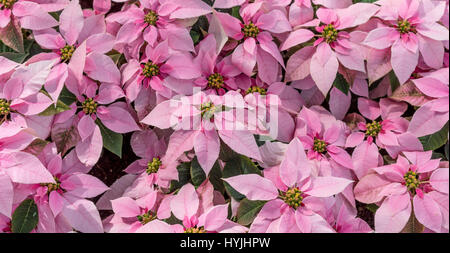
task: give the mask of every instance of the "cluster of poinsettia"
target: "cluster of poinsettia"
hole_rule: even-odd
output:
[[[449,232],[449,173],[448,150],[449,90],[449,0],[381,0],[377,1],[325,0],[95,0],[0,0],[0,232],[161,232],[165,233],[254,232],[306,233],[311,232]],[[121,156],[124,136],[131,136],[130,145],[138,159],[129,161],[124,175],[109,187],[90,172],[107,152]],[[374,211],[374,225],[360,215],[361,206]]]

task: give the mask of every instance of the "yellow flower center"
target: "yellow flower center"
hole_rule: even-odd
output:
[[[414,192],[416,188],[420,185],[419,176],[416,172],[410,171],[408,171],[404,176],[405,183],[409,191],[410,191]]]
[[[367,123],[366,126],[367,129],[365,134],[368,136],[376,137],[380,132],[382,128],[381,124],[379,122],[375,121],[371,122],[373,123]]]
[[[244,25],[244,27],[242,29],[242,33],[243,33],[245,38],[251,37],[256,38],[258,35],[260,31],[258,27],[254,24],[251,22],[248,24]]]
[[[144,20],[146,23],[150,25],[155,26],[157,21],[158,21],[159,17],[156,12],[155,12],[151,10],[152,11],[150,11],[145,15]]]
[[[184,233],[204,233],[208,232],[204,229],[204,227],[197,228],[196,226],[194,227],[185,229]]]
[[[143,75],[146,77],[151,78],[151,77],[159,75],[160,72],[159,67],[159,66],[155,64],[151,61],[150,61],[146,63],[145,64],[143,68]]]
[[[150,211],[148,211],[148,212],[141,215],[137,216],[137,219],[140,221],[142,225],[144,225],[157,218],[156,215],[155,215]]]
[[[300,188],[296,187],[294,187],[289,189],[285,192],[281,193],[280,197],[286,204],[295,209],[296,209],[300,206],[301,206],[303,199],[303,192],[298,189]]]
[[[410,32],[416,33],[416,31],[414,27],[413,28],[409,21],[405,20],[398,20],[397,23],[397,30],[402,34],[406,34]]]
[[[207,102],[203,104],[202,104],[200,109],[202,117],[209,119],[213,117],[217,109],[215,105],[211,102]]]
[[[331,43],[336,41],[337,40],[338,32],[334,26],[333,24],[328,24],[324,29],[322,32],[322,36],[325,40],[327,43]]]
[[[313,150],[319,153],[323,153],[327,150],[326,149],[327,144],[323,140],[316,138],[314,138],[314,141]]]
[[[70,45],[66,45],[66,46],[60,49],[61,56],[61,60],[64,62],[65,61],[69,61],[73,55],[74,51],[75,51],[75,47]]]
[[[3,7],[7,9],[11,9],[15,2],[17,2],[17,0],[0,0],[0,2],[3,6]]]
[[[262,88],[257,86],[253,86],[249,88],[246,92],[246,94],[254,93],[258,93],[262,95],[266,95],[267,94],[267,90],[264,88]]]
[[[147,168],[146,171],[147,174],[157,173],[161,165],[161,162],[159,158],[153,158],[153,160],[148,162]]]
[[[10,106],[10,102],[8,102],[8,101],[4,99],[0,99],[0,116],[7,117],[10,113],[11,111]]]
[[[96,113],[97,107],[98,107],[98,103],[96,102],[91,98],[87,98],[82,104],[82,109],[84,113],[89,115],[95,113]]]
[[[224,83],[224,79],[222,75],[218,73],[213,73],[215,74],[211,74],[208,78],[208,85],[210,88],[219,89],[223,87]]]
[[[61,189],[61,184],[60,180],[56,177],[54,177],[55,182],[56,180],[56,184],[54,183],[42,183],[39,185],[47,187],[47,193],[49,193],[56,190]]]

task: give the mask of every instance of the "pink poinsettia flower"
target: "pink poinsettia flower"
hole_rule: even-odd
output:
[[[148,129],[141,132],[134,132],[131,138],[131,146],[136,155],[142,157],[128,166],[124,171],[128,173],[138,175],[133,184],[124,191],[123,196],[138,198],[152,191],[155,185],[159,185],[159,170],[164,169],[164,165],[162,164],[161,160],[164,155],[167,148],[167,144],[163,138],[159,139],[157,135],[152,130]]]
[[[37,137],[46,138],[48,134],[41,132],[34,123],[38,114],[42,112],[50,106],[53,102],[48,96],[41,92],[41,90],[55,62],[53,61],[41,61],[36,63],[32,63],[27,66],[23,65],[10,72],[3,74],[0,79],[0,152],[14,151],[18,151],[23,149]],[[41,123],[46,123],[53,118],[46,119],[40,116]]]
[[[407,104],[402,102],[398,102],[388,99],[380,99],[380,103],[364,98],[358,98],[358,108],[361,114],[366,118],[372,121],[371,123],[360,122],[356,125],[361,132],[355,132],[350,135],[347,141],[347,147],[354,147],[363,141],[367,137],[368,144],[376,143],[380,148],[384,148],[387,146],[396,146],[400,145],[398,141],[398,135],[405,132],[408,126],[408,121],[404,118],[400,117],[407,111]],[[380,116],[381,120],[377,121]]]
[[[151,221],[157,218],[158,198],[158,191],[152,191],[142,197],[135,200],[129,197],[122,197],[117,199],[111,200],[112,210],[114,211],[114,215],[109,221],[110,225],[107,232],[133,233],[140,228]]]
[[[115,13],[108,16],[107,22],[116,22],[123,25],[118,31],[116,44],[122,45],[131,44],[136,48],[140,48],[146,41],[151,47],[155,47],[158,41],[169,40],[169,47],[174,50],[183,51],[194,51],[194,45],[188,30],[181,21],[185,19],[195,18],[211,12],[211,8],[206,4],[198,0],[181,1],[177,2],[164,0],[151,1],[147,0],[139,0],[139,7],[134,4],[125,4],[122,12]],[[130,55],[137,58],[138,52],[133,49],[137,54]]]
[[[379,103],[365,98],[358,98],[358,108],[361,114],[372,122],[368,122],[362,117],[357,123],[355,130],[346,139],[345,147],[356,147],[353,152],[352,157],[354,164],[354,173],[360,178],[366,175],[370,168],[379,167],[379,160],[381,157],[379,154],[379,149],[385,149],[391,157],[396,158],[400,151],[423,151],[421,142],[413,135],[407,132],[409,122],[405,118],[401,117],[407,110],[407,104],[402,102],[398,102],[385,98],[380,99]]]
[[[172,128],[176,130],[171,136],[166,154],[162,159],[162,163],[166,165],[165,173],[169,173],[173,174],[170,179],[176,179],[177,174],[175,168],[177,158],[181,156],[184,152],[193,149],[203,170],[208,175],[219,155],[221,140],[236,152],[258,160],[262,160],[252,132],[247,129],[243,118],[235,120],[234,109],[238,106],[244,106],[244,101],[240,93],[231,91],[222,96],[208,95],[202,92],[197,93],[189,97],[185,97],[181,100],[172,99],[159,104],[140,122],[163,129]]]
[[[205,92],[213,94],[223,95],[230,90],[238,90],[238,82],[241,81],[238,77],[242,72],[233,65],[231,61],[231,56],[220,58],[217,52],[216,40],[213,35],[209,35],[201,41],[197,47],[197,56],[193,62],[201,66],[201,76],[195,80],[193,87],[187,86],[187,90],[178,93],[189,95],[193,94],[194,87],[200,87],[202,90],[206,90]]]
[[[49,28],[57,26],[58,22],[49,14],[50,10],[44,8],[40,5],[39,1],[27,0],[8,0],[0,2],[0,29],[6,27],[11,21],[14,16],[19,19],[21,28],[33,30],[40,30]],[[53,11],[57,11],[63,8],[63,5],[59,8],[53,8],[52,12]]]
[[[60,63],[52,69],[52,73],[46,83],[45,87],[55,103],[65,83],[69,91],[76,93],[79,83],[85,74],[96,81],[115,84],[120,84],[120,72],[111,58],[104,54],[112,50],[114,43],[114,37],[106,32],[106,26],[102,16],[93,16],[85,18],[81,7],[77,1],[72,1],[65,7],[60,16],[59,32],[53,29],[47,29],[36,31],[33,34],[36,41],[42,48],[52,50],[52,53],[43,53],[33,56],[29,61],[52,60],[58,60]]]
[[[330,9],[320,8],[316,13],[319,20],[313,20],[304,24],[300,24],[298,29],[295,30],[289,35],[281,46],[280,50],[287,50],[297,45],[308,41],[315,37],[318,37],[312,46],[305,47],[300,50],[290,58],[287,66],[289,79],[297,80],[299,76],[306,77],[309,73],[320,91],[326,96],[331,88],[340,64],[349,69],[365,73],[364,57],[357,48],[353,33],[348,32],[349,29],[365,23],[378,11],[379,7],[373,4],[365,3],[358,3],[343,9]],[[298,61],[303,62],[305,59],[310,60],[309,67],[298,69]],[[309,26],[315,26],[315,30],[321,35],[315,35],[312,31],[302,28]],[[293,73],[299,71],[305,73]]]
[[[289,145],[284,158],[279,167],[279,175],[271,180],[256,174],[249,174],[236,176],[222,179],[250,200],[259,200],[268,201],[263,207],[251,225],[249,232],[278,232],[283,233],[290,232],[296,233],[301,232],[305,233],[316,232],[334,232],[334,230],[324,218],[325,203],[328,198],[343,191],[352,181],[344,178],[334,177],[311,177],[311,166],[307,158],[302,144],[298,139],[294,139]]]
[[[258,75],[265,83],[272,83],[278,81],[280,72],[278,66],[280,65],[284,68],[284,61],[275,43],[271,34],[280,34],[290,31],[291,27],[285,15],[281,10],[275,9],[266,13],[262,10],[263,2],[251,3],[240,9],[240,14],[243,18],[243,22],[236,18],[224,13],[215,13],[224,26],[226,34],[233,39],[242,42],[237,46],[232,55],[232,61],[235,66],[239,68],[242,72],[248,76],[252,76],[256,65],[258,65]]]
[[[449,178],[448,168],[440,168],[440,159],[431,159],[432,151],[425,152],[403,152],[404,156],[400,155],[398,157],[396,163],[375,168],[371,172],[359,181],[355,188],[355,196],[358,201],[365,203],[382,203],[375,214],[375,232],[400,232],[404,227],[410,218],[412,210],[418,221],[426,227],[436,232],[448,232],[449,225],[448,214],[448,176]]]
[[[428,97],[433,98],[432,100],[422,105],[414,114],[407,131],[418,137],[432,134],[442,129],[443,126],[448,122],[449,116],[449,68],[444,68],[426,74],[421,78],[412,80],[415,86]]]
[[[376,3],[382,6],[376,17],[381,18],[386,24],[370,32],[365,39],[364,44],[375,49],[382,49],[391,48],[391,64],[393,69],[401,84],[405,83],[410,77],[417,65],[421,54],[426,64],[433,68],[437,69],[442,67],[444,52],[444,46],[443,41],[448,40],[449,32],[445,27],[438,23],[444,13],[446,6],[444,0],[439,2],[426,0],[421,1],[417,0],[402,0],[398,1],[388,0],[383,0]]]
[[[97,120],[101,122],[107,128],[116,133],[125,133],[140,130],[133,117],[130,113],[127,104],[115,101],[125,96],[123,91],[118,85],[108,84],[102,84],[99,86],[96,82],[84,76],[80,84],[78,93],[76,93],[77,100],[75,106],[65,117],[69,118],[72,115],[77,115],[77,120],[75,122],[81,141],[76,146],[76,152],[80,160],[87,166],[93,166],[97,162],[101,155],[103,140]]]
[[[228,204],[211,206],[204,210],[200,208],[201,201],[193,185],[191,184],[185,184],[179,191],[170,201],[170,207],[173,214],[178,220],[182,221],[182,225],[178,224],[174,225],[170,225],[160,220],[155,220],[148,223],[136,231],[139,233],[219,233],[246,232],[248,229],[227,219],[228,213]]]
[[[334,117],[330,115],[321,118],[317,112],[304,107],[297,116],[297,128],[295,135],[300,140],[307,151],[308,158],[312,160],[332,160],[344,167],[351,169],[353,168],[353,163],[349,154],[343,149],[345,142],[342,137],[344,130],[343,122],[337,121]]]
[[[122,83],[127,97],[130,101],[134,101],[143,87],[146,88],[150,87],[159,94],[167,98],[172,98],[172,91],[167,87],[174,87],[180,84],[185,84],[183,82],[197,78],[200,76],[200,71],[197,66],[193,62],[192,55],[185,53],[174,52],[169,49],[169,45],[167,40],[166,40],[156,45],[155,49],[148,45],[145,51],[145,55],[140,61],[133,59],[128,62],[122,69]]]
[[[45,210],[39,206],[49,206],[48,213],[43,217],[47,217],[46,222],[51,222],[59,215],[64,216],[69,224],[74,228],[82,232],[103,232],[99,214],[94,204],[85,198],[94,198],[109,189],[106,185],[98,179],[88,174],[90,168],[83,165],[77,159],[73,151],[63,159],[60,154],[57,154],[55,143],[47,145],[43,151],[39,156],[40,161],[54,177],[54,183],[42,183],[34,186],[36,193],[33,198],[37,204],[40,211]]]
[[[40,183],[56,183],[51,174],[37,158],[31,154],[24,152],[10,152],[4,154],[0,152],[0,180],[1,184],[0,197],[0,213],[11,219],[12,210],[14,202],[14,187],[13,183],[30,185]]]

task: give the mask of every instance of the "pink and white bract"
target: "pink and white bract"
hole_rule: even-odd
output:
[[[278,0],[0,0],[0,232],[63,233],[395,233],[403,232],[449,233],[449,0],[380,0],[376,1]]]

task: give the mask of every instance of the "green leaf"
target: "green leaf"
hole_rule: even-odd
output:
[[[103,147],[110,151],[116,155],[120,158],[122,158],[122,152],[123,138],[122,134],[117,133],[110,130],[103,125],[100,120],[97,119],[96,122],[100,129],[102,137],[103,143]]]
[[[192,182],[194,186],[198,186],[202,184],[206,179],[206,175],[199,163],[197,159],[197,157],[196,157],[192,160],[190,168],[190,174]]]
[[[190,35],[192,39],[194,44],[197,44],[199,41],[200,37],[200,33],[194,30],[191,30],[190,33]]]
[[[375,213],[379,207],[375,204],[368,204],[367,206],[366,204],[366,209],[367,209],[373,213]]]
[[[447,122],[443,128],[439,131],[431,135],[423,136],[424,137],[419,137],[419,139],[423,145],[424,151],[435,150],[443,146],[447,142],[448,138],[449,127],[449,123]]]
[[[33,199],[26,199],[16,208],[12,216],[11,225],[11,229],[13,233],[28,233],[32,231],[37,225],[39,220],[38,209]]]
[[[190,179],[190,166],[191,168],[190,162],[185,162],[187,163],[181,163],[181,164],[177,166],[178,176],[178,181],[173,180],[171,181],[170,192],[174,192],[175,190],[179,189],[184,185],[188,183]]]
[[[241,201],[237,211],[237,222],[241,225],[246,226],[251,224],[260,211],[267,201],[251,201],[245,198],[241,200]]]
[[[73,103],[77,101],[77,100],[76,96],[72,93],[64,86],[60,94],[59,99],[60,100],[65,104],[70,106]]]
[[[39,116],[50,116],[66,111],[71,109],[71,108],[60,100],[58,100],[55,106],[55,104],[50,105],[47,109],[40,113]]]
[[[242,7],[238,6],[236,6],[232,8],[232,16],[238,19],[242,20],[241,16],[240,15],[240,8]]]
[[[445,149],[445,155],[447,160],[450,160],[449,157],[449,152],[450,154],[449,149],[449,142],[447,142],[444,149]]]
[[[216,160],[216,162],[210,172],[209,176],[209,180],[213,186],[215,190],[216,190],[223,194],[225,192],[225,188],[222,179],[223,175],[222,171],[218,162]]]
[[[430,158],[434,159],[438,159],[445,160],[446,156],[445,158],[444,154],[433,151],[432,153],[432,157]]]
[[[347,95],[350,87],[346,80],[341,73],[337,73],[336,78],[333,83],[333,86],[340,90],[341,91],[345,94]]]
[[[219,159],[225,162],[226,162],[233,159],[237,156],[240,156],[235,152],[226,144],[221,140],[220,141],[220,147]]]
[[[400,83],[397,77],[394,72],[395,71],[391,71],[389,74],[389,76],[391,87],[392,92],[394,92],[399,86],[400,88]]]
[[[228,161],[225,166],[223,172],[223,178],[233,177],[234,176],[246,174],[256,174],[261,175],[261,171],[257,167],[250,159],[244,156],[240,155],[233,159]],[[240,193],[233,188],[226,182],[224,182],[225,189],[230,196],[239,201],[246,197]]]
[[[18,63],[23,63],[26,58],[29,54],[27,53],[20,53],[6,52],[2,52],[4,53],[0,53],[0,56],[2,56],[8,59]]]

